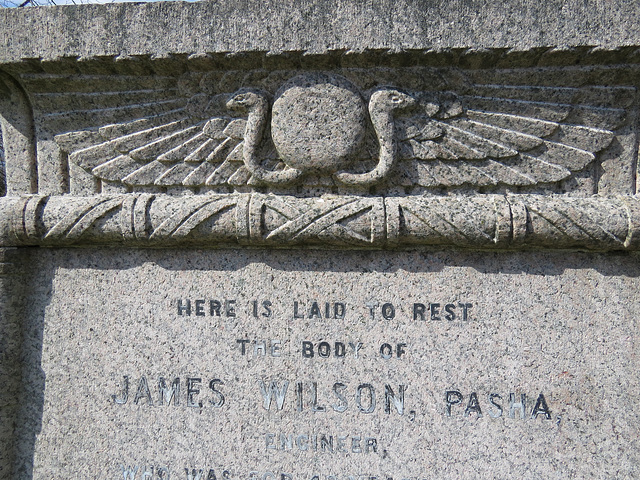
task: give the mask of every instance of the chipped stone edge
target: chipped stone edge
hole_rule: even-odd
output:
[[[367,68],[378,66],[395,67],[406,65],[439,68],[484,69],[497,68],[522,68],[612,66],[640,64],[640,46],[635,44],[605,47],[596,45],[567,46],[555,45],[535,46],[525,49],[515,47],[509,48],[439,47],[434,48],[412,49],[370,48],[357,50],[329,49],[320,53],[303,50],[275,51],[215,52],[172,53],[131,55],[125,54],[93,56],[71,55],[48,56],[44,55],[34,55],[8,59],[0,59],[0,68],[13,75],[48,73],[62,73],[70,75],[89,74],[129,74],[136,71],[159,75],[180,75],[188,71],[193,72],[215,70],[242,70],[260,68],[270,69]]]
[[[546,2],[519,0],[492,2],[405,0],[370,2],[353,2],[346,0],[311,0],[306,2],[264,0],[243,2],[241,9],[235,2],[156,3],[65,6],[0,10],[0,58],[2,63],[40,54],[48,58],[68,56],[94,57],[115,54],[138,55],[153,52],[159,55],[210,52],[244,52],[261,50],[275,53],[302,49],[310,54],[322,54],[331,50],[352,50],[381,49],[400,50],[475,46],[481,48],[517,48],[521,50],[548,45],[566,46],[591,45],[606,47],[638,44],[639,33],[635,27],[640,11],[635,3],[622,0],[590,2],[578,0],[553,0]]]
[[[555,195],[491,195],[427,197],[382,197],[328,196],[309,198],[256,193],[240,193],[221,195],[175,196],[144,193],[85,197],[32,195],[0,198],[0,246],[114,246],[163,247],[187,246],[210,247],[235,245],[277,248],[298,246],[353,249],[388,249],[412,246],[449,246],[485,249],[582,249],[602,251],[640,251],[640,197],[633,195],[578,197]]]

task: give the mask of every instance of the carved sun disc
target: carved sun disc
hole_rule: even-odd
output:
[[[271,127],[273,141],[281,158],[288,166],[302,170],[323,170],[332,172],[345,167],[360,147],[365,136],[366,120],[366,106],[355,86],[342,76],[327,74],[306,74],[295,77],[287,82],[278,92],[273,106]]]

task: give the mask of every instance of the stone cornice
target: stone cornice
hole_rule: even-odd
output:
[[[292,69],[324,69],[390,67],[421,67],[475,69],[549,68],[568,66],[572,67],[640,65],[640,39],[637,45],[618,46],[609,48],[595,45],[569,46],[543,46],[522,50],[518,48],[475,48],[379,49],[350,50],[344,49],[329,50],[320,53],[301,50],[287,51],[203,52],[148,54],[118,54],[94,56],[69,55],[52,57],[39,55],[25,56],[0,62],[0,69],[13,75],[30,74],[56,74],[79,75],[87,74],[118,75],[129,75],[133,72],[161,75],[178,75],[185,72],[196,72],[213,70]]]
[[[89,58],[124,55],[182,55],[212,53],[265,52],[276,53],[294,51],[320,55],[330,51],[465,49],[471,46],[478,49],[514,49],[520,51],[552,46],[572,47],[588,45],[609,49],[640,44],[640,32],[626,26],[640,24],[640,11],[635,2],[606,0],[529,2],[524,0],[493,2],[474,0],[437,1],[417,0],[354,2],[347,0],[319,1],[270,0],[258,2],[199,2],[191,4],[177,2],[70,6],[0,10],[0,63],[11,63],[27,58],[53,59],[67,57]]]

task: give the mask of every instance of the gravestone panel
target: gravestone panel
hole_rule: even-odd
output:
[[[636,5],[630,2],[510,2],[480,8],[473,2],[398,2],[368,6],[329,0],[305,3],[181,4],[116,5],[0,10],[0,122],[7,196],[0,197],[0,478],[85,478],[136,480],[423,480],[434,478],[638,478],[638,303],[640,200],[637,194],[640,63]]]
[[[595,254],[523,253],[486,254],[451,252],[366,252],[148,251],[62,250],[48,251],[38,256],[33,289],[41,294],[29,317],[28,331],[42,338],[42,351],[34,347],[34,371],[42,370],[45,398],[26,398],[23,406],[40,409],[41,424],[34,443],[35,478],[66,476],[112,478],[229,478],[429,478],[448,475],[541,478],[633,476],[638,463],[637,360],[637,312],[638,262]]]

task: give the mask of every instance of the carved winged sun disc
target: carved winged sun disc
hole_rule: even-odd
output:
[[[626,111],[615,104],[595,104],[594,96],[609,93],[612,99],[625,97],[625,87],[612,87],[610,93],[601,87],[538,87],[499,85],[473,85],[463,90],[411,91],[391,86],[378,86],[365,91],[346,78],[332,73],[307,73],[293,76],[272,94],[262,88],[244,87],[234,93],[196,94],[181,106],[169,101],[166,113],[157,102],[148,114],[127,122],[102,126],[97,131],[102,141],[75,146],[76,131],[55,136],[60,147],[71,154],[68,159],[102,180],[134,187],[147,185],[192,187],[226,185],[302,183],[304,174],[315,173],[332,178],[335,184],[370,185],[385,179],[393,183],[399,174],[410,177],[413,184],[430,187],[468,184],[478,186],[503,184],[518,186],[557,182],[586,167],[615,138],[614,131],[624,123]]]
[[[230,109],[244,111],[248,114],[244,151],[245,165],[257,179],[271,183],[287,183],[310,171],[317,171],[333,173],[347,167],[360,150],[364,140],[367,127],[367,109],[360,94],[354,85],[341,76],[325,74],[304,74],[296,77],[287,82],[276,94],[271,117],[271,137],[278,155],[288,168],[281,171],[268,171],[261,167],[262,160],[256,154],[268,120],[268,95],[257,90],[247,90],[236,93],[227,105]],[[369,118],[376,132],[380,148],[379,164],[374,170],[366,174],[338,173],[334,176],[341,182],[352,184],[370,184],[384,177],[389,171],[395,160],[394,131],[392,112],[415,104],[415,99],[390,87],[373,92],[370,98],[368,109]]]

